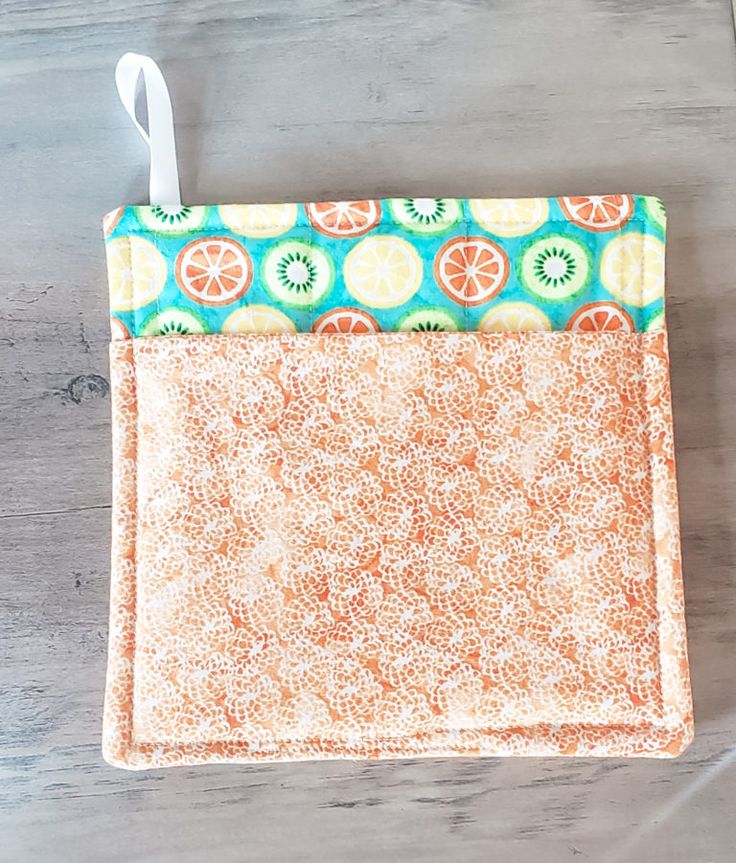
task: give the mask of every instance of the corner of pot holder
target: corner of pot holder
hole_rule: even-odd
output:
[[[111,617],[103,753],[113,765],[134,769],[180,764],[465,755],[675,756],[689,744],[693,729],[685,630],[664,292],[665,214],[659,199],[626,194],[524,199],[396,199],[264,205],[183,206],[180,199],[171,107],[163,76],[150,58],[127,54],[116,73],[122,101],[135,121],[135,89],[142,72],[148,105],[151,164],[151,205],[119,208],[104,218],[114,339],[110,345],[114,453]]]

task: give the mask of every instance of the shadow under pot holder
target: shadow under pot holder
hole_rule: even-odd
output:
[[[121,263],[111,265],[111,289],[119,337],[111,343],[114,469],[111,623],[103,750],[109,763],[132,769],[203,762],[466,755],[674,756],[693,736],[685,633],[667,343],[661,304],[664,282],[658,256],[665,223],[653,199],[624,196],[509,201],[424,199],[255,207],[181,208],[175,171],[164,170],[166,205],[118,210],[106,225]],[[376,304],[412,279],[435,317],[391,334],[405,310],[342,300],[359,283]],[[151,60],[127,56],[118,81],[133,87],[140,67],[161,101],[162,77]],[[385,244],[372,265],[352,256],[370,236]],[[478,299],[484,271],[495,273],[497,295]],[[491,238],[490,224],[498,255],[485,257],[474,237]],[[564,216],[569,225],[551,242],[547,224]],[[396,264],[394,250],[408,248],[414,264]],[[239,302],[258,286],[267,291],[252,304]],[[283,276],[291,294],[267,285]],[[288,224],[276,247],[268,234]],[[246,324],[223,326],[234,315]]]

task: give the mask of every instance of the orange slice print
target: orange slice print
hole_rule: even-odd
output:
[[[315,333],[351,333],[355,334],[376,333],[380,331],[380,326],[373,316],[359,309],[350,307],[341,307],[327,312],[321,316],[314,322],[311,330]]]
[[[112,340],[117,340],[130,339],[131,335],[128,329],[120,319],[111,314],[110,318],[111,336]]]
[[[108,237],[113,233],[123,214],[125,207],[118,207],[105,215],[103,218],[103,234],[106,239]]]
[[[562,197],[558,199],[561,207],[567,218],[574,224],[589,231],[598,232],[612,231],[620,228],[633,216],[634,206],[632,195],[600,195],[581,197]]]
[[[363,200],[359,201],[331,201],[305,204],[305,207],[310,223],[321,233],[331,237],[340,238],[362,236],[371,230],[379,223],[381,216],[380,204],[374,200]]]
[[[584,305],[573,314],[566,325],[566,330],[584,332],[635,332],[635,327],[632,318],[626,311],[615,303],[605,302],[598,302]]]
[[[458,237],[452,239],[442,246],[435,257],[434,273],[437,283],[446,295],[461,305],[474,306],[487,302],[500,292],[508,279],[509,271],[508,257],[501,247],[485,237]]]
[[[241,297],[249,288],[252,280],[253,270],[250,258],[243,246],[231,239],[224,237],[209,237],[204,239],[195,240],[184,247],[176,259],[176,281],[183,292],[191,299],[198,303],[213,306],[226,305]]]

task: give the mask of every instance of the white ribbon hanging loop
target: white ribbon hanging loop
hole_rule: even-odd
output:
[[[163,74],[153,59],[147,56],[133,53],[126,53],[120,59],[116,67],[115,78],[119,96],[124,107],[150,149],[150,204],[171,207],[181,207],[181,201],[174,132],[173,115],[169,93]],[[135,107],[137,83],[141,73],[143,77],[148,117],[148,132],[137,120]]]

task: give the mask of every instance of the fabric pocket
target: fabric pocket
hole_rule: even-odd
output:
[[[205,762],[468,755],[677,755],[693,737],[685,635],[666,333],[484,333],[347,335],[195,335],[126,340],[111,344],[114,445],[113,585],[103,754],[112,764],[133,768]]]

